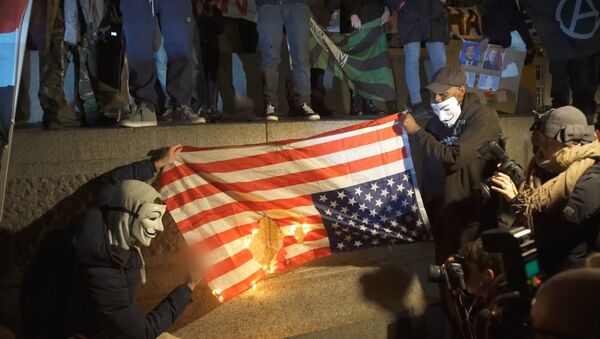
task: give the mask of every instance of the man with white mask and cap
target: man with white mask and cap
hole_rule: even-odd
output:
[[[457,252],[464,243],[475,240],[481,232],[497,224],[496,215],[497,207],[495,197],[485,201],[477,190],[482,182],[494,172],[496,165],[495,161],[481,158],[475,148],[486,142],[500,140],[501,136],[498,115],[494,109],[480,103],[476,95],[472,93],[466,93],[466,73],[458,66],[451,65],[443,68],[435,74],[433,81],[427,87],[431,94],[431,106],[437,118],[430,119],[425,129],[421,128],[412,116],[408,113],[403,116],[402,123],[408,134],[414,136],[424,152],[422,187],[435,239],[437,264],[441,264],[451,255]]]
[[[174,161],[182,146],[176,145],[170,147],[163,156],[153,162],[146,160],[118,168],[104,175],[94,204],[72,220],[66,228],[44,238],[36,255],[27,268],[21,287],[22,336],[28,338],[60,338],[75,337],[98,338],[155,338],[168,329],[175,320],[192,301],[191,293],[202,277],[201,270],[194,264],[186,281],[177,287],[149,313],[145,314],[133,299],[134,291],[139,282],[145,283],[144,261],[140,250],[141,246],[149,246],[158,233],[164,230],[162,218],[166,210],[158,192],[144,181],[152,178],[157,171]]]
[[[482,144],[491,141],[500,141],[501,135],[498,116],[494,109],[480,103],[476,95],[472,93],[466,93],[466,73],[458,66],[450,65],[439,70],[427,88],[430,92],[431,106],[437,118],[431,118],[428,122],[426,128],[422,129],[410,113],[405,113],[400,120],[404,129],[421,148],[423,157],[420,182],[426,209],[430,220],[434,237],[436,265],[440,265],[445,263],[451,255],[456,254],[461,246],[476,239],[481,232],[497,225],[497,198],[482,199],[479,187],[496,170],[496,162],[490,159],[482,159],[475,149]],[[425,321],[439,322],[438,305],[430,305],[425,318],[436,317]],[[445,335],[444,330],[441,326],[428,327],[427,337],[441,337]],[[440,295],[447,315],[447,287],[440,285]]]

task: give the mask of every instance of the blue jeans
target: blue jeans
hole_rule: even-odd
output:
[[[167,55],[166,90],[173,104],[190,105],[191,101],[193,81],[192,62],[192,8],[190,0],[154,0],[154,8],[164,41],[164,49]],[[146,103],[156,109],[158,102],[158,96],[155,88],[157,72],[157,68],[154,50],[154,43],[157,21],[153,15],[151,3],[147,0],[126,0],[120,2],[124,30],[127,46],[126,50],[129,66],[129,81],[130,93],[135,100],[137,104]]]
[[[422,101],[420,93],[421,89],[419,67],[419,63],[421,44],[420,42],[410,42],[403,46],[405,57],[405,78],[409,93],[411,104],[416,104]],[[444,43],[440,42],[427,42],[426,46],[432,65],[434,74],[446,65],[446,56]]]
[[[259,36],[259,44],[261,55],[261,69],[263,77],[265,102],[277,107],[278,103],[278,97],[277,92],[279,81],[278,67],[281,61],[281,48],[283,41],[283,28],[285,27],[291,60],[292,72],[298,105],[305,103],[310,104],[311,85],[310,81],[309,44],[310,33],[308,25],[311,15],[310,8],[302,3],[290,3],[286,2],[282,5],[263,4],[258,9],[257,29]]]

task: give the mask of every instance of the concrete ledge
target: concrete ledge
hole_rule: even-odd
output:
[[[176,143],[199,147],[210,147],[260,143],[306,137],[358,123],[362,120],[325,120],[316,122],[300,121],[284,121],[276,123],[228,123],[193,126],[176,126],[168,125],[151,128],[128,129],[124,128],[104,129],[86,129],[76,128],[50,132],[37,130],[18,130],[14,135],[14,141],[10,163],[4,219],[0,224],[0,229],[18,230],[33,221],[88,180],[115,167],[145,158],[148,151]],[[528,129],[532,121],[531,117],[502,116],[500,121],[508,143],[508,154],[524,166],[531,155]],[[419,149],[413,146],[413,152],[418,170]],[[423,126],[427,121],[420,121]]]
[[[84,174],[99,174],[123,164],[144,158],[149,151],[177,143],[200,147],[213,147],[266,142],[266,123],[230,123],[228,124],[211,124],[192,126],[181,126],[167,125],[154,128],[131,128],[89,129],[75,128],[56,131],[20,130],[15,132],[9,171],[9,180],[19,178],[54,177]]]

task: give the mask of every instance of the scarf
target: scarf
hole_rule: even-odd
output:
[[[523,192],[516,197],[516,201],[514,205],[518,211],[529,218],[536,212],[552,212],[564,206],[580,177],[592,166],[600,159],[600,141],[595,141],[587,144],[568,146],[555,153],[549,160],[542,164],[544,168],[559,174],[543,183],[540,177],[542,170],[533,161],[528,170],[529,174],[527,178]]]

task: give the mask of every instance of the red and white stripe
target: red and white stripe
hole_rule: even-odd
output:
[[[173,165],[165,170],[160,178],[161,193],[171,214],[189,245],[203,252],[209,267],[205,279],[223,301],[242,293],[270,272],[253,259],[247,245],[261,218],[267,216],[277,224],[285,236],[283,246],[271,264],[271,271],[278,272],[330,253],[328,237],[320,216],[312,201],[311,195],[355,185],[389,176],[406,170],[412,165],[398,121],[398,114],[304,139],[250,146],[204,149],[186,147]],[[293,234],[297,227],[303,227],[304,239],[300,244]]]

